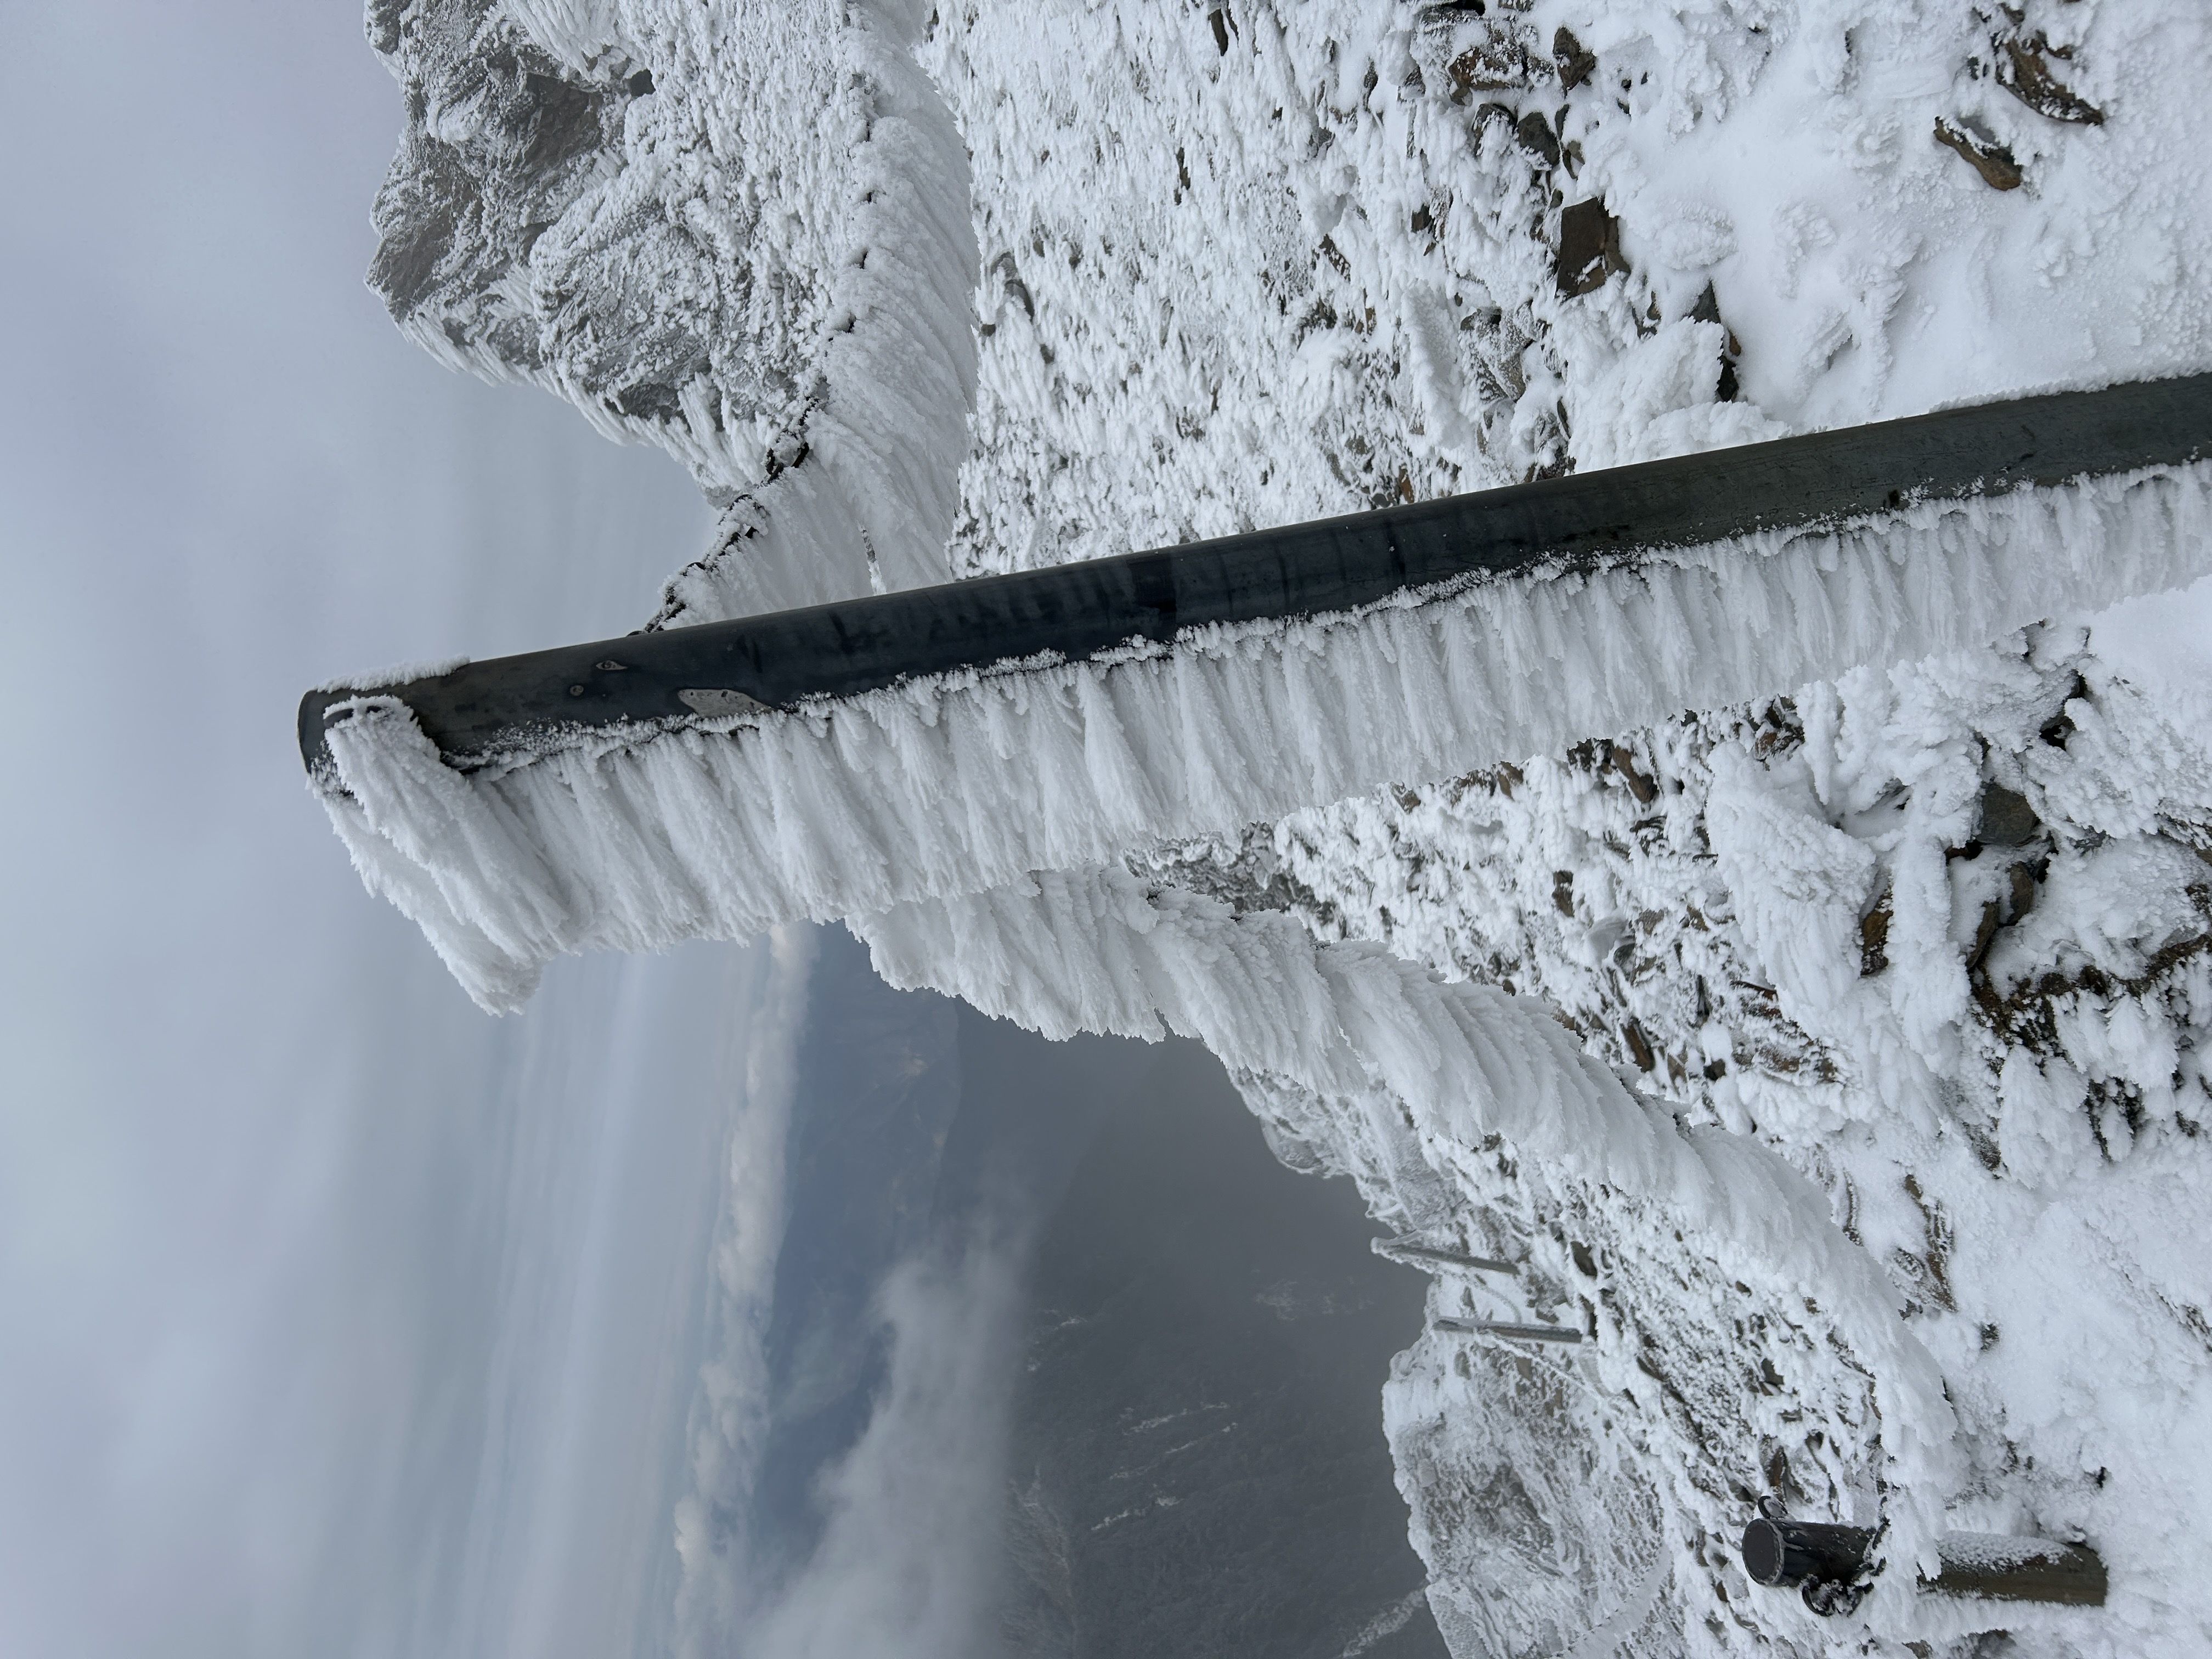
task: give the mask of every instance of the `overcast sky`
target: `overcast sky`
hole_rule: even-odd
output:
[[[498,1023],[477,1013],[397,912],[366,897],[301,781],[290,723],[303,686],[386,661],[512,650],[627,629],[708,529],[690,483],[660,454],[611,447],[550,398],[447,374],[402,341],[360,281],[372,247],[367,211],[400,122],[395,90],[362,42],[356,0],[76,0],[9,9],[0,113],[8,163],[0,222],[0,310],[8,331],[0,443],[6,811],[0,813],[0,1650],[12,1655],[612,1654],[665,1597],[667,1517],[696,1374],[699,1284],[719,1194],[715,1151],[752,1109],[744,1082],[795,1011],[794,963],[736,946],[559,965],[529,1015]]]

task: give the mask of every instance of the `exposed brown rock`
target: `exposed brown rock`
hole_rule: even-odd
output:
[[[2103,125],[2105,112],[2064,86],[2051,71],[2049,58],[2070,57],[2070,49],[2053,49],[2045,37],[2039,33],[2025,40],[2016,37],[1999,40],[1996,76],[1997,83],[2035,112],[2057,121],[2088,125]]]
[[[1889,964],[1886,950],[1893,910],[1891,895],[1885,891],[1876,906],[1862,919],[1862,977],[1872,976],[1886,969]]]
[[[1656,1066],[1656,1057],[1648,1039],[1638,1022],[1632,1018],[1625,1022],[1621,1029],[1622,1037],[1632,1060],[1640,1071],[1650,1073]]]
[[[1464,104],[1474,91],[1523,90],[1538,83],[1549,70],[1520,40],[1499,33],[1466,50],[1450,62],[1447,70],[1453,84],[1452,102]]]
[[[1589,293],[1602,286],[1609,275],[1626,269],[1619,251],[1618,222],[1607,212],[1601,199],[1593,198],[1567,206],[1563,212],[1555,267],[1559,290],[1563,295],[1572,296]]]
[[[1614,744],[1610,746],[1608,758],[1612,768],[1622,779],[1637,801],[1642,805],[1648,805],[1656,799],[1657,792],[1656,781],[1637,770],[1633,753],[1621,744]]]
[[[2022,172],[2008,148],[1994,143],[1982,143],[1939,116],[1935,121],[1934,141],[1956,152],[1967,161],[1991,188],[2006,191],[2019,187],[2023,181]]]
[[[1597,67],[1597,57],[1582,46],[1577,38],[1566,27],[1561,27],[1555,33],[1552,45],[1553,60],[1558,69],[1563,89],[1571,90],[1592,76]]]

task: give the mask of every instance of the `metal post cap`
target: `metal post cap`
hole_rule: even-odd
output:
[[[1757,1583],[1776,1587],[1784,1583],[1784,1570],[1786,1544],[1779,1528],[1771,1521],[1761,1516],[1748,1522],[1741,1537],[1741,1559],[1745,1571]]]
[[[1840,1583],[1850,1583],[1863,1571],[1874,1534],[1870,1529],[1829,1523],[1805,1522],[1768,1514],[1748,1522],[1741,1538],[1741,1558],[1747,1574],[1759,1584],[1774,1587],[1795,1585],[1809,1580]]]

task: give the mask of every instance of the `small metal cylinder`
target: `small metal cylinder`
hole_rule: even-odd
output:
[[[1827,1583],[1848,1583],[1863,1571],[1873,1534],[1869,1528],[1761,1516],[1749,1522],[1742,1534],[1741,1555],[1745,1571],[1756,1583],[1771,1587],[1788,1587],[1812,1579]]]

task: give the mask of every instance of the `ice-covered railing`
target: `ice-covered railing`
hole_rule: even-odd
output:
[[[1643,465],[1211,544],[507,659],[394,687],[322,689],[301,703],[302,753],[365,880],[414,917],[472,995],[489,1008],[517,1006],[552,956],[594,948],[650,949],[697,936],[744,938],[785,920],[844,918],[990,889],[1036,871],[1091,868],[1155,838],[1219,832],[1397,781],[1419,781],[1609,735],[1676,712],[1771,695],[1857,666],[1981,642],[2044,616],[2185,584],[2212,558],[2205,451],[2212,446],[2212,376],[2039,398]]]

